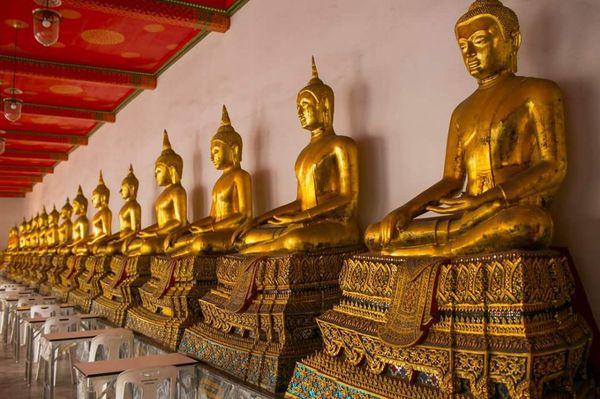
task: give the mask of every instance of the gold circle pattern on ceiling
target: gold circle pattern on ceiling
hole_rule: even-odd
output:
[[[121,55],[121,57],[128,59],[138,58],[142,55],[140,53],[134,52],[122,52]]]
[[[49,90],[53,93],[55,94],[72,95],[81,93],[84,90],[80,87],[75,85],[52,85],[54,86],[50,86]]]
[[[21,20],[15,19],[7,19],[4,21],[6,25],[7,25],[14,28],[18,28],[21,29],[26,28],[30,25],[26,22]]]
[[[104,29],[93,29],[81,32],[81,38],[85,41],[91,44],[102,45],[116,45],[125,42],[125,36],[121,33],[116,31]]]
[[[78,19],[82,17],[82,14],[78,11],[70,9],[60,9],[59,11],[62,17],[66,19]]]
[[[151,33],[157,33],[161,32],[165,30],[165,28],[163,25],[159,24],[148,24],[143,27],[144,30]]]

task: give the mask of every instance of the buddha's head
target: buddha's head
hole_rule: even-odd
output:
[[[517,53],[521,44],[522,37],[519,28],[519,22],[516,14],[498,0],[476,0],[465,14],[459,18],[455,28],[456,35],[466,67],[472,76],[481,81],[507,71],[517,73]]]
[[[13,226],[9,231],[9,235],[8,233],[9,239],[14,239],[18,237],[19,235],[18,227],[17,226]]]
[[[91,199],[93,206],[97,209],[108,206],[109,199],[110,195],[110,191],[106,185],[104,181],[102,171],[100,171],[98,184],[92,193]]]
[[[55,205],[53,205],[53,209],[48,215],[48,226],[55,226],[58,222],[60,215],[58,211],[57,210]]]
[[[38,221],[38,227],[41,229],[46,227],[47,226],[48,218],[48,214],[44,205],[42,212],[39,216]]]
[[[25,231],[27,222],[25,218],[23,217],[22,221],[18,226],[18,230],[19,234],[21,234]]]
[[[165,129],[163,136],[163,147],[162,152],[156,161],[155,166],[155,177],[156,181],[159,186],[167,186],[173,184],[179,183],[181,180],[183,168],[183,159],[172,149],[167,132]]]
[[[39,212],[32,218],[31,223],[31,229],[32,231],[37,230],[37,229],[39,225]]]
[[[129,171],[128,175],[123,179],[121,184],[120,193],[121,197],[125,200],[131,200],[136,198],[139,186],[139,182],[137,178],[134,173],[132,165],[130,163]]]
[[[88,201],[86,197],[84,195],[81,187],[79,184],[78,191],[78,192],[76,196],[73,200],[73,211],[77,216],[81,216],[86,214],[87,213]]]
[[[71,206],[69,198],[67,196],[66,202],[61,209],[60,214],[60,218],[64,221],[70,220],[72,215],[73,209],[73,207]]]
[[[26,223],[25,229],[26,233],[30,233],[32,232],[33,218],[30,218]]]
[[[237,167],[240,165],[242,158],[242,149],[243,145],[241,136],[238,134],[232,126],[226,107],[223,104],[221,124],[217,131],[211,140],[211,159],[216,169],[221,170],[233,167]]]
[[[299,91],[297,98],[297,110],[299,119],[302,127],[307,130],[314,131],[318,129],[330,130],[333,126],[334,104],[334,94],[331,87],[323,83],[319,76],[313,56],[312,61],[312,77],[307,85]]]

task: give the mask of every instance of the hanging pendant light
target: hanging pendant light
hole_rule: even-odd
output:
[[[35,39],[44,46],[48,47],[57,43],[59,36],[61,14],[54,10],[50,9],[50,7],[57,7],[61,5],[61,0],[35,0],[35,3],[43,7],[33,10],[33,30]]]
[[[6,119],[13,123],[20,119],[22,111],[23,102],[15,97],[18,93],[19,94],[23,93],[18,89],[16,87],[16,78],[17,58],[16,60],[17,52],[17,47],[18,31],[19,27],[15,24],[15,35],[14,50],[13,59],[14,63],[13,80],[13,84],[11,88],[7,89],[7,91],[10,95],[10,97],[3,100],[3,105],[4,115]]]

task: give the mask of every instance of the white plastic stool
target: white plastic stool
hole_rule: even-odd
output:
[[[157,390],[165,380],[169,380],[169,395],[167,399],[175,399],[178,370],[175,366],[164,366],[166,367],[150,368],[132,369],[124,371],[117,377],[116,386],[116,399],[125,399],[125,388],[127,384],[131,384],[137,387],[141,390],[141,399],[158,399]]]

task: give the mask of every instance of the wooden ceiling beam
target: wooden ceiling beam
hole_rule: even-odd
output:
[[[51,160],[64,161],[68,160],[68,153],[47,151],[37,151],[23,150],[13,149],[7,148],[0,158],[18,159],[35,160]]]
[[[35,183],[30,182],[30,181],[8,178],[4,178],[0,176],[0,186],[12,186],[14,185],[16,187],[31,186]]]
[[[72,82],[103,84],[134,89],[138,89],[151,90],[157,88],[157,77],[151,74],[105,68],[83,65],[61,63],[37,59],[33,59],[0,54],[0,73],[13,73],[16,64],[17,76],[22,77],[36,77],[62,79],[68,80]]]
[[[101,122],[114,123],[116,120],[116,116],[114,112],[109,112],[85,109],[62,107],[30,103],[23,103],[22,114],[30,115],[54,117],[57,118],[66,118]]]
[[[0,185],[0,192],[5,193],[24,193],[33,191],[31,186],[10,186]]]
[[[43,182],[43,178],[40,174],[39,176],[35,175],[20,175],[16,173],[4,172],[0,170],[0,181],[7,181],[7,180],[32,184]]]
[[[65,134],[45,133],[25,131],[15,130],[7,130],[1,131],[0,129],[0,137],[4,138],[9,141],[14,141],[25,142],[35,144],[64,144],[80,146],[84,146],[88,144],[88,138],[85,136],[71,135]]]
[[[7,192],[0,192],[0,198],[23,198],[25,197],[25,193]]]
[[[61,2],[65,7],[89,9],[102,12],[107,14],[146,20],[151,22],[208,31],[225,32],[230,28],[230,18],[226,11],[203,6],[178,0],[64,0]]]
[[[30,176],[33,175],[38,175],[52,173],[54,172],[54,168],[50,167],[30,165],[23,165],[7,163],[0,163],[0,172],[7,172],[26,175]]]

